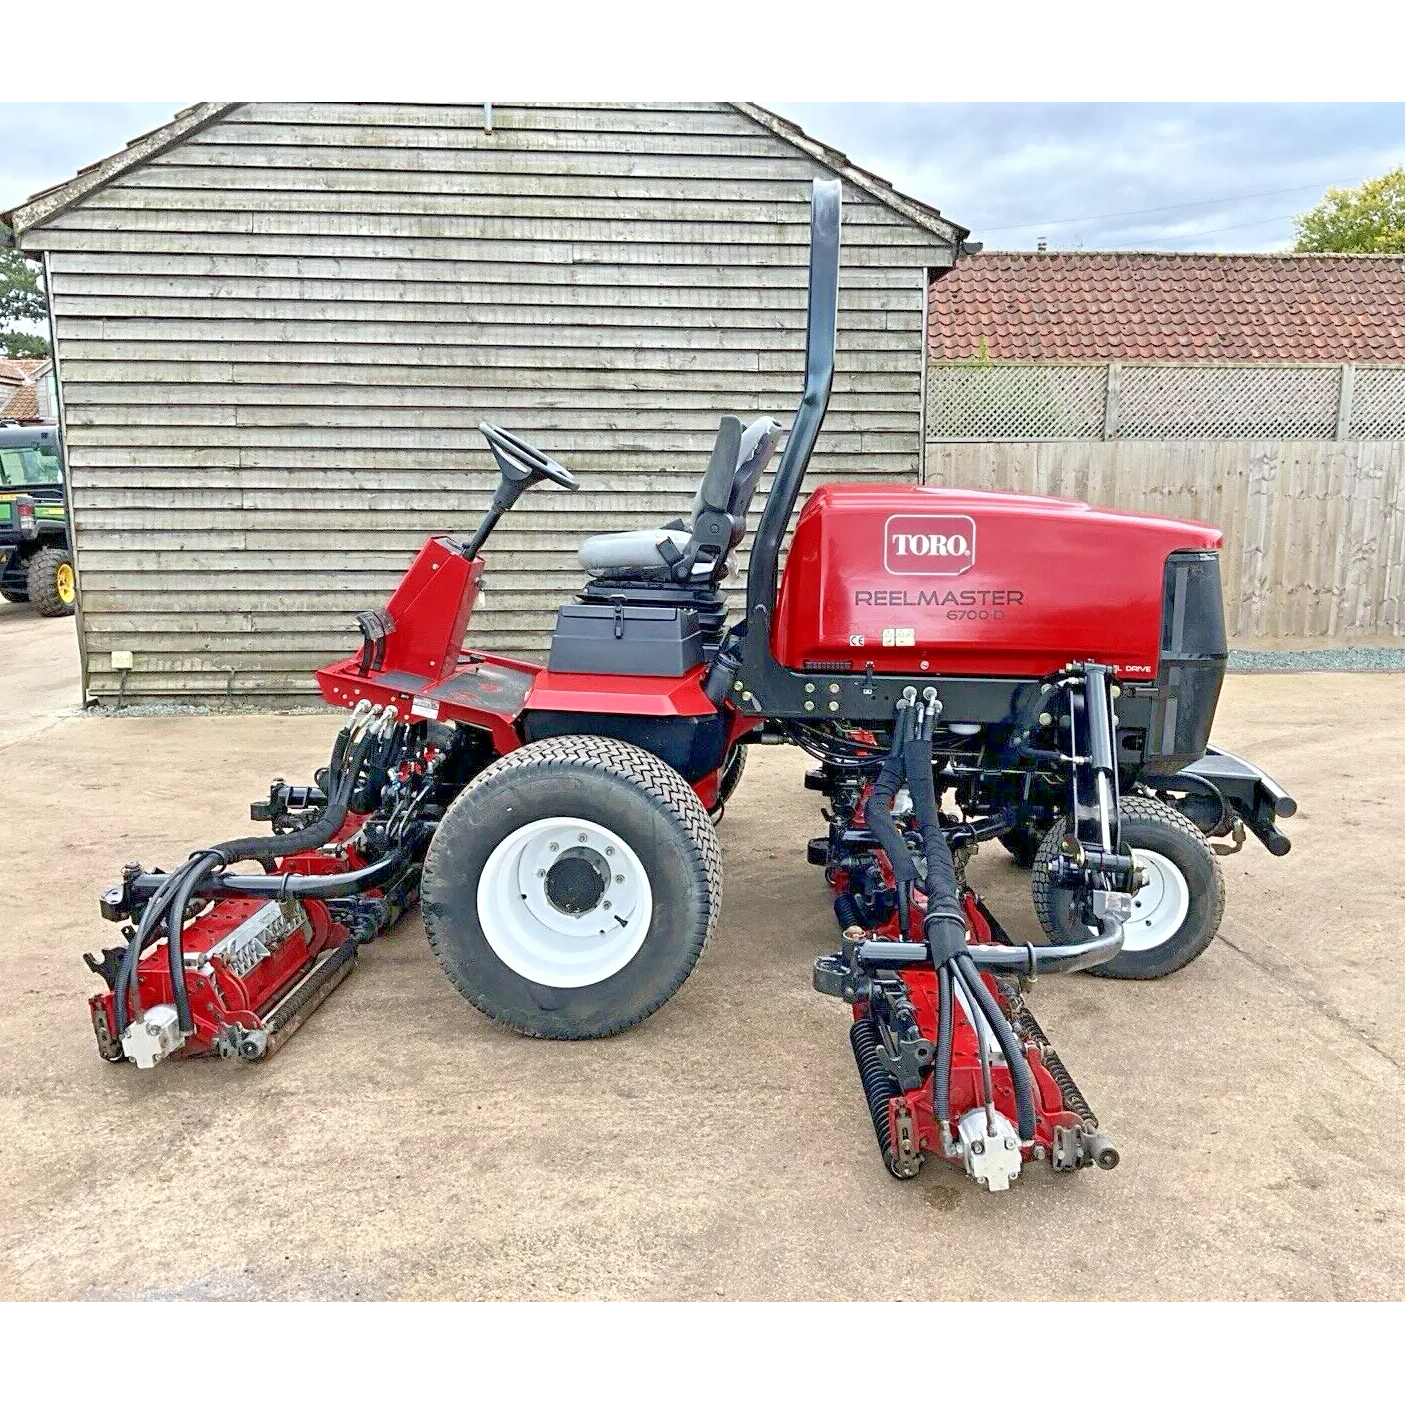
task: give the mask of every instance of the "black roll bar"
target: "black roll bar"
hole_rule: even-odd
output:
[[[816,181],[812,193],[805,383],[802,397],[756,534],[748,567],[747,616],[751,628],[756,628],[758,607],[764,611],[764,622],[768,627],[777,594],[779,552],[827,409],[833,377],[836,347],[842,189],[841,181]]]

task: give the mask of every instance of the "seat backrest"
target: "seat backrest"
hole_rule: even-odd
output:
[[[723,420],[707,473],[695,496],[690,525],[696,527],[707,508],[725,512],[734,520],[730,548],[736,546],[745,533],[747,515],[759,481],[776,449],[782,430],[780,424],[767,417],[758,418],[743,430],[735,417],[727,416]]]
[[[747,516],[758,484],[778,445],[782,430],[781,425],[768,417],[761,417],[752,422],[743,432],[728,511],[738,521],[738,535],[733,544],[744,534]]]

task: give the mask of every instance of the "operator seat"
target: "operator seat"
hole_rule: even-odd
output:
[[[677,521],[665,527],[600,534],[588,538],[579,546],[579,562],[589,575],[601,581],[659,581],[701,585],[714,583],[723,576],[728,556],[745,535],[747,516],[758,482],[778,444],[783,428],[769,417],[758,418],[743,430],[739,418],[723,417],[707,471],[694,499],[690,522]]]

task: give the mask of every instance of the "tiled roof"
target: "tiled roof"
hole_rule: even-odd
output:
[[[931,286],[930,352],[935,360],[957,360],[983,353],[996,360],[1228,360],[1405,362],[1405,257],[1392,255],[1234,255],[1142,253],[992,253],[968,256]]]
[[[35,420],[41,418],[37,384],[43,373],[48,371],[51,362],[45,359],[0,359],[0,419]]]
[[[30,375],[49,364],[43,359],[12,359],[0,358],[0,382],[18,383],[28,379]]]
[[[33,384],[21,384],[11,391],[8,384],[0,382],[0,420],[7,419],[23,421],[36,420],[40,417],[37,390]]]

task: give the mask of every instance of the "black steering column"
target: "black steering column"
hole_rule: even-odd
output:
[[[461,549],[464,557],[471,560],[478,555],[491,532],[503,516],[534,482],[550,481],[572,492],[579,490],[580,481],[572,472],[522,439],[488,422],[480,422],[479,428],[493,453],[500,472],[500,482],[485,517],[472,537]]]

